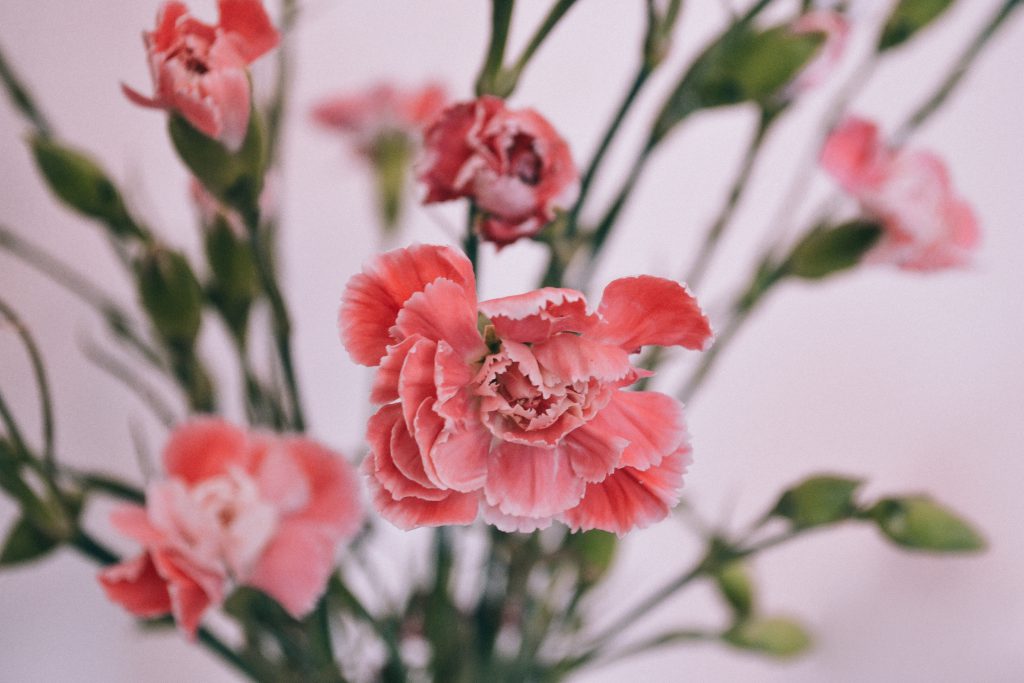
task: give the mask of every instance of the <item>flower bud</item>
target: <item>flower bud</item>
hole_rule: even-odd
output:
[[[50,138],[36,134],[29,140],[37,164],[50,188],[65,204],[86,216],[104,223],[118,239],[129,236],[143,237],[143,233],[130,217],[115,185],[94,160],[78,151],[63,146]]]
[[[186,259],[182,254],[160,246],[152,246],[136,263],[137,281],[142,304],[156,330],[168,346],[179,349],[193,346],[199,330],[201,321],[202,289]]]
[[[782,658],[788,658],[801,654],[811,646],[811,638],[805,629],[795,621],[785,618],[773,617],[771,618],[756,618],[742,622],[724,635],[724,640],[730,644],[743,649],[759,651],[767,655]]]
[[[878,243],[883,233],[883,228],[875,222],[863,220],[857,220],[829,228],[823,227],[811,231],[794,247],[784,267],[786,274],[805,279],[816,280],[849,269],[859,264],[864,256]]]
[[[832,476],[816,476],[808,479],[783,493],[772,512],[773,515],[789,519],[795,528],[806,528],[828,524],[850,518],[858,510],[853,496],[862,483],[860,480]]]
[[[967,523],[952,512],[925,496],[909,496],[900,498],[890,498],[880,501],[867,512],[867,516],[874,520],[882,532],[894,543],[911,549],[935,552],[974,552],[983,550],[986,545],[984,538]]]

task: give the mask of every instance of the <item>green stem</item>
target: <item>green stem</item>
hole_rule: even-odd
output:
[[[180,420],[176,412],[163,400],[158,392],[140,375],[127,365],[112,355],[108,353],[98,344],[87,342],[82,345],[82,353],[87,359],[112,377],[120,382],[140,400],[151,412],[156,419],[168,430],[172,429]]]
[[[573,6],[577,0],[557,0],[541,24],[532,36],[523,52],[508,71],[506,76],[511,80],[510,91],[506,94],[511,94],[520,76],[537,50],[560,20]]]
[[[249,240],[261,286],[270,305],[274,340],[291,407],[291,428],[298,432],[305,431],[305,422],[291,348],[291,323],[287,307],[278,285],[271,258],[265,229],[261,231],[258,211],[253,210],[245,219],[249,235]]]
[[[39,393],[42,427],[42,445],[43,461],[48,478],[52,480],[56,476],[57,468],[53,447],[53,438],[54,426],[51,395],[49,385],[40,352],[31,334],[14,311],[4,300],[0,298],[0,315],[12,326],[19,337],[29,356]]]
[[[1024,0],[1007,0],[985,25],[974,39],[956,61],[947,76],[933,94],[913,113],[892,138],[894,144],[900,144],[943,105],[961,82],[983,49],[1013,12],[1024,4]]]
[[[639,93],[653,71],[652,67],[645,60],[638,69],[631,84],[605,132],[593,157],[581,179],[579,195],[569,214],[566,236],[572,237],[577,233],[579,215],[589,194],[593,182],[599,170],[612,141],[618,132],[629,111],[632,107]]]
[[[472,266],[474,274],[478,274],[479,246],[479,237],[476,230],[476,222],[478,214],[476,207],[471,202],[468,213],[466,233],[464,237],[462,246],[465,253]]]
[[[279,32],[282,37],[281,43],[277,51],[276,78],[275,91],[266,111],[267,131],[267,167],[272,166],[278,158],[284,121],[287,111],[287,104],[291,89],[291,67],[292,35],[300,10],[295,0],[282,0],[282,11]]]
[[[775,119],[775,112],[762,109],[756,130],[748,145],[742,161],[740,169],[714,222],[708,231],[692,266],[683,281],[693,290],[698,290],[712,258],[723,236],[732,221],[739,203],[747,188],[754,167],[772,123]]]
[[[752,309],[735,313],[726,324],[722,331],[718,333],[712,346],[702,353],[700,363],[678,394],[680,401],[687,403],[693,398],[706,380],[718,357],[731,342],[739,330],[749,317]]]
[[[6,60],[2,49],[0,49],[0,81],[2,81],[10,99],[15,108],[30,122],[39,134],[45,137],[52,137],[53,129],[42,112],[37,106],[29,93]]]
[[[477,97],[487,94],[498,94],[498,82],[504,60],[505,51],[514,5],[514,0],[492,0],[491,25],[490,41],[484,63],[476,82],[475,88]]]

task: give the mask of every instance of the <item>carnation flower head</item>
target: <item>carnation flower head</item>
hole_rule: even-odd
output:
[[[828,137],[821,153],[821,165],[859,205],[868,218],[878,221],[885,231],[881,240],[867,257],[874,262],[891,263],[908,270],[929,271],[966,265],[981,239],[976,217],[970,205],[955,193],[945,162],[930,152],[903,148],[891,149],[881,137],[877,124],[858,117],[850,117],[838,125]]]
[[[446,246],[419,245],[382,254],[348,282],[339,317],[343,342],[355,361],[378,368],[370,399],[380,406],[368,424],[370,453],[363,464],[378,512],[401,528],[472,523],[480,513],[486,521],[506,531],[530,531],[561,520],[573,529],[603,529],[621,534],[664,518],[677,501],[690,452],[681,403],[661,393],[623,390],[648,373],[631,365],[630,355],[646,345],[676,345],[700,350],[710,341],[710,325],[692,296],[677,282],[646,276],[618,279],[607,286],[597,310],[589,310],[582,292],[554,287],[477,303],[472,266],[463,254]]]
[[[153,97],[145,96],[124,84],[121,88],[131,101],[142,106],[174,111],[180,114],[195,128],[204,134],[221,142],[232,152],[240,148],[248,130],[251,101],[248,65],[278,45],[280,37],[270,21],[260,0],[218,0],[219,18],[217,25],[209,25],[193,17],[185,4],[173,0],[163,4],[158,14],[156,29],[142,33],[155,90]]]
[[[139,556],[106,569],[98,577],[109,597],[137,616],[151,618],[172,613],[181,631],[193,637],[206,610],[221,603],[233,586],[246,585],[260,589],[275,599],[296,619],[310,612],[325,590],[338,546],[357,532],[363,517],[354,470],[342,457],[307,439],[244,431],[218,419],[204,418],[182,425],[173,434],[162,456],[166,477],[147,487],[145,506],[129,505],[114,510],[111,520],[116,529],[145,548]]]
[[[480,212],[478,229],[481,236],[501,247],[524,237],[532,237],[555,217],[557,209],[568,209],[576,199],[579,189],[579,174],[566,142],[546,119],[532,109],[510,110],[502,100],[492,96],[483,96],[475,100],[456,104],[445,110],[426,132],[424,157],[420,166],[420,178],[427,187],[425,204],[461,198],[470,198]]]

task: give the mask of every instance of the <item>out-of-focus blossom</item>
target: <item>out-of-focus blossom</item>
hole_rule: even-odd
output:
[[[509,110],[502,99],[486,96],[449,107],[427,131],[420,178],[427,186],[426,204],[469,197],[481,212],[479,229],[481,236],[501,246],[535,234],[555,217],[555,209],[566,209],[576,200],[579,187],[579,175],[566,142],[546,119],[532,109]]]
[[[417,89],[399,89],[390,84],[381,84],[361,92],[331,96],[320,101],[312,110],[313,119],[322,126],[338,131],[350,138],[355,148],[363,154],[373,157],[375,147],[383,135],[401,135],[417,145],[422,137],[423,130],[445,107],[447,98],[444,88],[433,82]]]
[[[159,12],[155,31],[143,33],[155,93],[149,98],[124,84],[123,90],[130,100],[139,105],[179,112],[197,130],[221,142],[230,150],[238,150],[245,138],[249,121],[251,96],[247,65],[278,45],[279,34],[270,21],[260,0],[219,0],[219,23],[211,26],[191,16],[183,2],[166,2]]]
[[[503,530],[533,531],[559,519],[575,530],[597,528],[621,534],[663,519],[676,503],[690,452],[681,404],[664,393],[623,390],[648,373],[632,366],[629,356],[647,344],[703,349],[712,331],[694,298],[676,282],[648,276],[618,279],[607,286],[599,308],[590,312],[580,291],[553,288],[477,303],[473,271],[466,257],[452,248],[420,245],[383,254],[347,284],[339,317],[344,344],[356,362],[379,367],[370,400],[381,406],[369,422],[367,437],[371,452],[362,466],[371,484],[375,505],[382,515],[401,528],[471,523],[478,515]]]
[[[850,30],[849,21],[841,12],[821,9],[808,12],[799,17],[790,27],[793,32],[799,34],[820,33],[824,35],[824,41],[815,57],[803,68],[787,89],[791,97],[819,86],[834,72],[845,54]]]
[[[139,617],[156,617],[171,613],[184,633],[193,636],[207,608],[220,604],[232,586],[242,584],[259,588],[277,600],[290,614],[299,619],[313,608],[325,589],[339,544],[356,533],[363,517],[354,470],[342,457],[307,439],[259,433],[248,434],[218,419],[201,419],[180,427],[172,436],[162,456],[167,478],[148,486],[145,506],[125,506],[114,511],[111,520],[116,529],[144,546],[143,554],[102,571],[99,579],[109,597]]]
[[[821,164],[860,205],[869,218],[879,221],[885,232],[880,244],[868,255],[871,261],[892,263],[909,270],[933,270],[965,265],[980,240],[979,226],[971,206],[956,194],[945,164],[938,156],[926,151],[890,148],[881,138],[878,127],[872,122],[852,116],[834,129],[825,143],[821,156]]]

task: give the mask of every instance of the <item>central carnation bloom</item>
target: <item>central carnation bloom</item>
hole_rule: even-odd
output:
[[[589,311],[583,295],[575,290],[553,288],[477,303],[471,264],[461,253],[447,247],[419,246],[385,253],[348,283],[340,315],[343,341],[356,362],[379,367],[370,399],[381,406],[367,425],[371,455],[363,462],[380,512],[399,527],[471,523],[479,514],[503,530],[534,530],[559,519],[574,529],[600,528],[619,533],[660,520],[676,502],[689,452],[681,403],[661,393],[621,391],[646,373],[632,366],[629,356],[649,344],[703,348],[711,336],[708,322],[689,293],[676,282],[647,276],[616,280],[607,287],[597,311]]]

